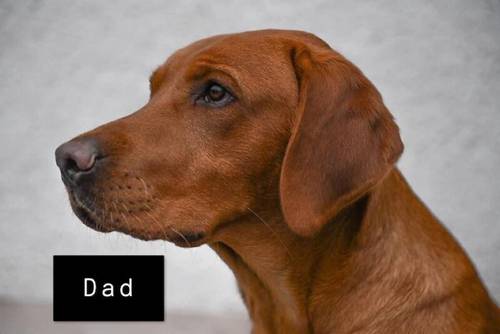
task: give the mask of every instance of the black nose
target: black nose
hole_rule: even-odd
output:
[[[75,185],[82,174],[89,174],[93,172],[98,154],[98,150],[95,139],[77,139],[61,145],[55,150],[56,162],[57,166],[60,168],[62,176],[65,180],[69,181]]]

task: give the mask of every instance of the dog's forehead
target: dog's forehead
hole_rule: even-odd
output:
[[[259,78],[270,81],[274,78],[283,79],[278,82],[289,82],[293,80],[292,66],[289,52],[291,43],[288,31],[257,31],[214,36],[202,39],[176,51],[155,71],[151,77],[152,86],[158,87],[165,81],[176,81],[189,76],[190,73],[196,73],[198,67],[221,65],[231,68],[238,78],[245,81],[247,85],[256,85],[259,81],[261,86],[265,84]]]
[[[247,65],[254,66],[258,64],[263,65],[271,63],[281,63],[286,55],[285,51],[290,42],[278,34],[249,32],[243,33],[214,36],[197,41],[175,52],[166,62],[167,66],[176,67],[194,63],[198,61],[203,62],[203,61],[231,65],[243,68]]]
[[[180,79],[189,73],[196,73],[197,66],[222,65],[232,69],[239,79],[244,81],[249,88],[277,91],[295,87],[295,76],[292,63],[291,51],[295,45],[306,44],[329,48],[328,44],[312,34],[300,31],[284,30],[260,30],[240,33],[213,36],[199,40],[173,53],[153,74],[151,78],[152,86],[158,86],[167,79]]]

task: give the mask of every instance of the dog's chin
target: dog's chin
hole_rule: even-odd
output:
[[[90,228],[99,232],[106,233],[113,231],[113,229],[102,224],[98,220],[95,213],[84,204],[78,200],[74,193],[70,191],[69,193],[70,201],[71,206],[73,211],[83,224]]]
[[[202,245],[208,242],[206,234],[202,232],[180,232],[177,234],[175,234],[169,237],[170,241],[177,246],[184,248],[188,248],[197,247]]]
[[[191,248],[198,247],[209,242],[207,238],[204,233],[189,233],[185,232],[177,234],[169,234],[168,236],[156,234],[151,234],[143,233],[136,231],[132,231],[125,229],[115,226],[117,227],[104,231],[105,232],[115,231],[122,233],[139,240],[146,241],[153,241],[160,240],[170,242],[174,244],[179,247],[186,248]],[[102,232],[102,230],[91,227],[96,230]]]

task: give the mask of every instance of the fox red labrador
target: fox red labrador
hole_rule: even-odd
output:
[[[102,232],[119,231],[144,240],[163,239],[184,247],[209,244],[234,272],[243,298],[253,323],[254,333],[500,333],[499,312],[464,251],[413,192],[395,165],[403,150],[398,128],[377,90],[358,68],[314,35],[297,31],[265,30],[218,36],[203,39],[179,50],[154,72],[150,79],[151,94],[148,103],[135,113],[87,132],[57,148],[56,157],[75,214],[88,226]]]

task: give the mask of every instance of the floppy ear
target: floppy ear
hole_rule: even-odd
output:
[[[299,99],[296,116],[282,166],[280,182],[280,196],[282,208],[285,219],[292,230],[302,236],[312,236],[341,210],[365,194],[390,171],[402,152],[403,148],[398,128],[376,89],[360,70],[342,56],[329,48],[313,46],[297,46],[292,53],[292,59],[298,81],[299,91]]]

